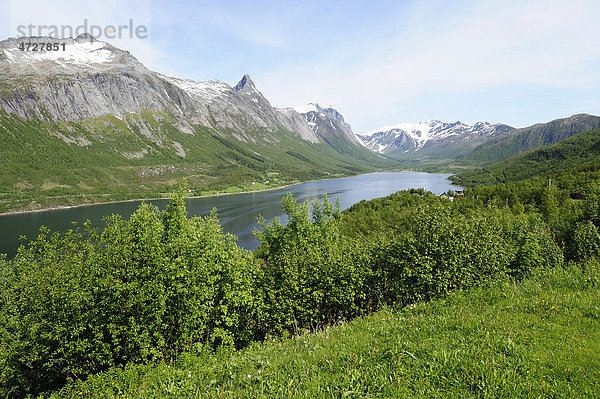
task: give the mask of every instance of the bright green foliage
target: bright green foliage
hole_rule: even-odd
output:
[[[373,256],[375,269],[373,283],[379,296],[378,300],[383,303],[396,303],[407,304],[445,294],[457,288],[471,286],[474,282],[498,276],[507,271],[509,259],[499,226],[479,218],[466,219],[460,215],[451,215],[449,210],[439,207],[421,207],[410,217],[406,226],[408,230],[383,241],[382,246],[375,246]]]
[[[165,212],[144,203],[128,221],[116,216],[107,219],[107,228],[100,234],[87,228],[60,235],[45,231],[11,261],[0,260],[0,380],[4,395],[16,397],[47,391],[107,369],[119,376],[119,367],[137,371],[133,364],[172,364],[184,353],[200,353],[209,360],[213,348],[238,349],[256,340],[303,333],[366,314],[385,306],[413,305],[504,278],[522,279],[533,270],[554,270],[563,264],[563,258],[595,264],[600,246],[600,193],[596,179],[580,175],[577,180],[557,179],[550,188],[543,179],[465,190],[465,198],[444,199],[421,190],[412,190],[357,204],[342,213],[329,200],[298,203],[289,195],[282,200],[287,224],[274,220],[255,232],[262,245],[252,254],[237,247],[232,236],[224,234],[214,213],[205,217],[187,218],[182,183]]]
[[[339,216],[326,198],[324,203],[312,202],[312,216],[308,203],[298,204],[288,196],[282,202],[289,219],[285,228],[277,219],[256,232],[262,244],[255,254],[264,269],[260,291],[265,295],[264,333],[270,334],[315,327],[339,319],[349,318],[383,305],[408,304],[441,296],[456,289],[469,287],[483,281],[500,277],[507,274],[518,277],[535,268],[560,266],[564,257],[542,215],[536,213],[516,214],[509,209],[488,208],[466,198],[451,202],[417,190],[400,192],[387,197],[357,204]]]
[[[242,344],[253,338],[253,331],[249,323],[257,296],[254,292],[256,273],[251,255],[237,246],[229,235],[224,234],[214,214],[204,217],[187,218],[181,188],[165,212],[144,203],[128,221],[116,215],[107,220],[107,227],[100,237],[95,231],[70,231],[64,235],[50,234],[43,228],[39,237],[28,248],[22,247],[13,262],[1,262],[0,345],[0,379],[3,395],[16,396],[56,388],[71,379],[81,379],[112,366],[174,358],[184,351],[192,351],[204,345]]]
[[[521,282],[505,279],[449,294],[445,297],[401,309],[388,309],[310,334],[253,345],[239,352],[222,351],[182,357],[174,364],[163,363],[112,370],[93,377],[84,383],[72,385],[55,394],[55,398],[108,397],[141,398],[512,398],[594,398],[600,391],[600,324],[598,272],[592,263],[538,271]]]
[[[562,253],[541,217],[536,214],[516,215],[509,210],[483,207],[468,199],[458,199],[453,202],[425,194],[399,192],[388,197],[357,204],[343,214],[341,230],[371,243],[368,257],[369,273],[369,302],[376,304],[406,304],[443,295],[458,288],[469,287],[479,282],[506,274],[520,276],[535,267],[562,265]]]
[[[102,310],[94,305],[98,300],[99,287],[107,285],[106,277],[97,268],[97,246],[81,233],[70,231],[63,236],[56,234],[50,235],[47,230],[41,228],[39,238],[27,248],[21,248],[13,262],[4,264],[1,311],[3,323],[0,328],[2,350],[0,356],[3,367],[1,377],[2,394],[22,395],[23,393],[48,389],[64,383],[68,377],[77,378],[91,371],[99,371],[104,367],[114,365],[109,360],[111,346],[101,338],[104,332],[99,321],[103,317]]]
[[[586,191],[583,195],[582,208],[580,213],[575,220],[576,224],[569,232],[569,237],[566,241],[566,250],[570,258],[574,259],[583,260],[600,259],[600,192],[597,185],[593,184],[588,186]]]
[[[451,179],[460,186],[473,186],[477,184],[485,184],[489,185],[514,181],[518,181],[537,176],[543,176],[575,168],[597,168],[600,157],[600,130],[593,130],[576,134],[562,141],[503,160],[473,171],[459,173]],[[501,148],[503,145],[495,145]],[[515,151],[512,155],[519,153]]]
[[[596,168],[590,169],[574,169],[553,175],[549,184],[549,179],[545,177],[534,177],[523,181],[513,182],[491,186],[478,186],[465,190],[466,197],[461,203],[466,205],[475,211],[482,207],[500,208],[511,211],[515,215],[536,213],[540,215],[546,225],[537,229],[547,230],[554,235],[558,246],[562,248],[567,259],[576,260],[582,260],[597,257],[595,232],[600,226],[600,174]]]
[[[255,232],[262,245],[255,254],[264,271],[260,290],[264,296],[265,309],[264,318],[264,334],[278,334],[284,331],[297,332],[301,329],[313,328],[344,318],[352,317],[357,314],[364,295],[363,278],[365,270],[359,261],[359,256],[353,242],[342,237],[338,229],[339,205],[334,206],[326,197],[322,203],[315,201],[309,206],[308,202],[300,204],[295,202],[290,194],[282,199],[283,211],[289,216],[285,228],[277,218],[269,224],[262,223],[262,230]]]

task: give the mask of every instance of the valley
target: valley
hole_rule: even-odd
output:
[[[581,37],[596,39],[593,7],[528,4],[527,10],[515,4],[425,7],[421,5],[339,2],[290,4],[267,2],[233,4],[154,1],[148,12],[154,37],[115,41],[85,33],[63,38],[24,36],[0,40],[0,396],[10,398],[116,397],[121,398],[240,397],[340,398],[451,397],[595,397],[600,390],[598,272],[600,253],[600,116],[596,116],[597,60],[588,48],[577,48]],[[110,18],[144,10],[135,1],[129,5],[71,3],[60,12],[118,10]],[[13,1],[8,20],[29,13]]]
[[[148,70],[130,54],[85,34],[75,39],[64,40],[66,54],[27,55],[18,50],[19,42],[45,39],[10,39],[0,43],[0,81],[3,89],[0,104],[0,155],[3,163],[0,178],[0,212],[33,210],[59,206],[129,199],[163,197],[185,176],[194,195],[252,190],[253,182],[272,188],[300,181],[346,176],[395,167],[395,162],[371,153],[359,144],[339,114],[323,114],[325,127],[315,133],[303,115],[291,109],[273,108],[246,74],[234,88],[219,81],[200,82],[168,77]]]

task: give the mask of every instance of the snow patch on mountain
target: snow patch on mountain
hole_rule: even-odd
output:
[[[293,108],[295,111],[301,114],[305,114],[311,112],[318,112],[319,110],[316,104],[312,103],[307,104],[294,107]]]
[[[213,101],[223,97],[232,92],[232,88],[226,83],[216,80],[212,80],[205,82],[198,82],[188,79],[183,79],[172,77],[165,77],[164,78],[189,94],[193,97],[198,97],[208,101]]]
[[[493,135],[500,129],[511,128],[505,125],[495,125],[485,122],[479,122],[472,126],[459,121],[452,123],[448,123],[436,120],[430,120],[426,122],[410,123],[401,123],[357,134],[357,137],[362,145],[378,153],[388,153],[393,151],[410,152],[415,152],[421,150],[424,146],[437,144],[450,138],[456,139],[448,141],[451,143],[458,141],[467,141]]]
[[[64,43],[64,50],[61,42],[58,51],[23,51],[18,47],[21,43],[15,43],[15,45],[8,48],[2,49],[8,63],[19,64],[27,64],[34,68],[45,66],[44,64],[52,63],[60,65],[64,67],[93,67],[99,64],[111,64],[117,60],[118,54],[111,50],[105,43],[98,41],[77,43],[79,42]]]

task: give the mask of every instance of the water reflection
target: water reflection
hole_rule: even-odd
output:
[[[447,178],[448,174],[410,173],[374,173],[366,175],[304,183],[278,190],[185,200],[189,215],[206,215],[216,208],[223,228],[239,237],[238,244],[248,249],[255,249],[258,244],[251,233],[256,226],[256,218],[260,214],[267,220],[282,215],[281,198],[289,192],[298,200],[303,201],[320,197],[325,193],[334,201],[339,195],[342,209],[347,208],[356,202],[386,196],[399,190],[422,187],[435,193],[441,193],[453,188]],[[72,227],[71,221],[83,222],[89,219],[94,227],[104,228],[103,216],[119,213],[128,218],[137,208],[140,202],[122,202],[124,203],[105,204],[22,214],[0,216],[0,253],[7,253],[9,257],[13,257],[20,243],[19,236],[25,235],[29,238],[34,238],[40,225],[45,225],[53,231],[65,231]],[[167,205],[167,200],[150,201],[162,210]]]

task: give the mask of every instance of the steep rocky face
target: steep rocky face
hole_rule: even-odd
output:
[[[212,127],[233,129],[241,141],[276,140],[276,136],[260,137],[252,132],[258,129],[273,132],[283,129],[294,132],[307,141],[318,142],[318,138],[300,115],[294,112],[273,108],[246,74],[234,88],[220,81],[199,82],[165,76],[149,70],[129,53],[84,34],[74,39],[26,38],[10,39],[0,42],[0,109],[25,119],[38,118],[48,120],[75,121],[107,115],[113,115],[123,119],[127,114],[145,111],[156,112],[165,112],[177,118],[182,131],[193,132],[191,126],[198,124]],[[20,45],[30,43],[51,43],[60,43],[58,51],[21,51]]]
[[[433,120],[421,123],[402,123],[392,126],[387,126],[357,135],[363,145],[372,150],[383,154],[400,153],[409,153],[435,151],[442,151],[444,147],[461,145],[467,147],[472,147],[484,141],[513,130],[510,126],[499,124],[492,124],[485,122],[479,122],[472,126],[459,122],[449,123]]]
[[[305,120],[311,128],[315,135],[321,140],[328,143],[333,146],[339,145],[340,142],[349,142],[356,145],[361,144],[352,131],[351,126],[347,124],[342,116],[338,111],[331,107],[322,107],[318,104],[310,103],[306,105],[295,107],[293,110],[303,115]]]
[[[87,34],[74,39],[27,38],[11,39],[0,42],[0,79],[2,95],[0,107],[10,113],[14,113],[23,118],[36,117],[46,119],[70,121],[96,117],[107,114],[122,117],[128,113],[139,113],[142,109],[157,110],[165,110],[179,113],[193,105],[183,91],[173,86],[158,77],[140,63],[129,53],[94,39]],[[19,47],[28,43],[53,43],[58,41],[62,46],[56,51],[22,51]]]

